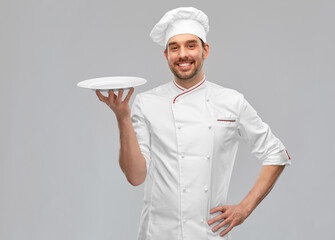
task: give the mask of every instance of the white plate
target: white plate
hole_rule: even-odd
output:
[[[86,88],[94,90],[106,91],[110,90],[129,89],[133,87],[145,84],[147,80],[143,78],[127,76],[117,76],[113,77],[104,77],[91,79],[79,82],[77,85],[79,87]]]

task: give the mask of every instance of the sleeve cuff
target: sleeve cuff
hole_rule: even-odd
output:
[[[273,154],[265,159],[262,164],[265,165],[286,165],[290,166],[291,164],[291,159],[286,149],[283,149],[283,150],[275,154]]]

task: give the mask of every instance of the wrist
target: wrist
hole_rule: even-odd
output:
[[[254,209],[254,208],[251,203],[245,202],[247,201],[243,201],[239,204],[240,206],[243,210],[246,216],[249,216],[252,212]]]
[[[126,116],[118,117],[117,116],[117,121],[120,127],[121,124],[122,125],[131,123],[131,119],[129,115]]]

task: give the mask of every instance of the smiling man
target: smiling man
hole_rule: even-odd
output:
[[[204,69],[203,67],[204,61],[207,57],[209,52],[209,45],[204,43],[200,38],[192,34],[180,34],[175,36],[170,39],[164,52],[164,54],[168,62],[170,69],[175,76],[175,80],[181,85],[188,84],[188,88],[197,83],[197,81],[193,81],[197,78],[201,80],[199,77],[204,77]]]
[[[128,103],[134,89],[131,89],[122,102],[123,89],[117,96],[111,90],[106,98],[97,91],[98,98],[107,104],[114,112],[117,118],[120,131],[120,167],[131,184],[135,186],[144,183],[144,205],[142,211],[138,236],[138,240],[203,240],[230,239],[230,231],[245,220],[270,191],[286,165],[291,165],[290,158],[282,142],[274,136],[267,124],[263,122],[252,107],[238,91],[220,86],[207,80],[204,74],[204,61],[209,55],[209,46],[205,38],[209,29],[207,16],[200,10],[191,7],[174,9],[166,13],[153,29],[150,35],[153,40],[165,48],[164,55],[174,76],[172,81],[137,95],[130,111]],[[247,142],[252,152],[263,164],[255,185],[242,201],[235,205],[226,205],[228,188],[238,146],[240,140]]]

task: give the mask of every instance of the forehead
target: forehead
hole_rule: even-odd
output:
[[[180,35],[176,35],[172,37],[171,37],[167,43],[167,45],[172,44],[181,44],[191,41],[195,41],[199,43],[201,42],[199,38],[195,35],[191,34],[178,34]]]

